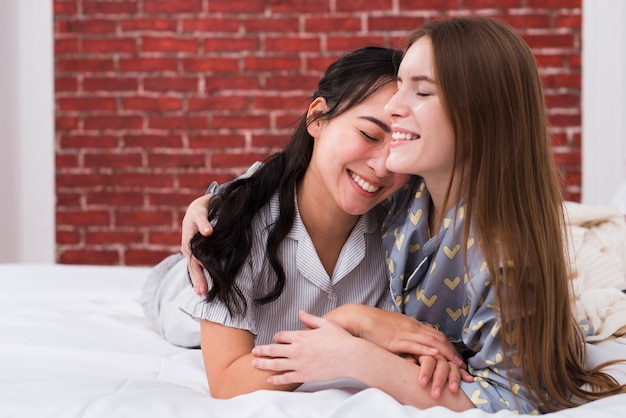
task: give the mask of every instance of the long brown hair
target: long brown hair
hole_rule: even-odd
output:
[[[541,81],[532,52],[522,38],[504,23],[489,18],[475,17],[432,21],[415,31],[409,39],[409,46],[422,37],[428,37],[433,45],[434,69],[444,106],[454,129],[456,140],[455,162],[462,167],[450,181],[445,204],[465,198],[466,204],[465,243],[468,237],[470,224],[474,226],[496,288],[496,308],[501,324],[505,368],[520,366],[523,382],[537,402],[553,410],[577,405],[573,398],[588,401],[626,391],[613,377],[601,371],[604,365],[592,370],[584,368],[585,352],[584,338],[574,318],[564,232],[565,228],[562,196],[553,157]],[[453,189],[452,184],[461,185]]]

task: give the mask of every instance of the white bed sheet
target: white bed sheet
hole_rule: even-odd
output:
[[[149,268],[130,267],[0,264],[0,417],[185,417],[255,417],[393,417],[484,418],[491,416],[477,409],[458,414],[440,407],[423,410],[401,405],[379,390],[366,388],[354,381],[341,381],[315,385],[305,385],[295,393],[261,391],[227,400],[212,399],[208,394],[200,352],[176,347],[163,340],[145,319],[136,298]],[[613,418],[624,417],[626,409],[626,393],[548,415],[555,418],[588,416]],[[602,342],[590,347],[590,359],[594,363],[612,358],[626,358],[626,340],[622,339]],[[622,383],[626,382],[626,366],[620,366],[615,375]],[[503,417],[518,416],[502,410],[494,416]]]

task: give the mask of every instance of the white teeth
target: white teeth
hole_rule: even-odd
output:
[[[393,132],[391,137],[395,140],[415,140],[421,138],[417,135],[413,135],[408,133],[398,132]]]
[[[372,185],[366,181],[358,175],[354,173],[351,174],[353,180],[364,190],[370,193],[373,193],[379,190],[382,187]]]

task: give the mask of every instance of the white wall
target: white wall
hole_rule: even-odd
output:
[[[0,262],[55,262],[55,217],[54,166],[53,59],[52,1],[47,0],[0,0],[0,83]]]
[[[626,28],[623,24],[626,20],[626,0],[583,0],[583,76],[582,80],[583,92],[582,199],[583,203],[595,205],[608,205],[622,183],[626,181]]]

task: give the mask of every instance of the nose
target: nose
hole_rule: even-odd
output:
[[[401,117],[406,116],[408,110],[408,106],[403,98],[404,94],[404,91],[401,87],[391,98],[385,106],[384,109],[387,115],[393,117]]]
[[[389,147],[391,138],[388,134],[382,144],[373,151],[371,156],[368,161],[368,166],[373,170],[377,177],[383,178],[389,176],[392,172],[386,168],[386,161],[388,157],[389,153]]]

